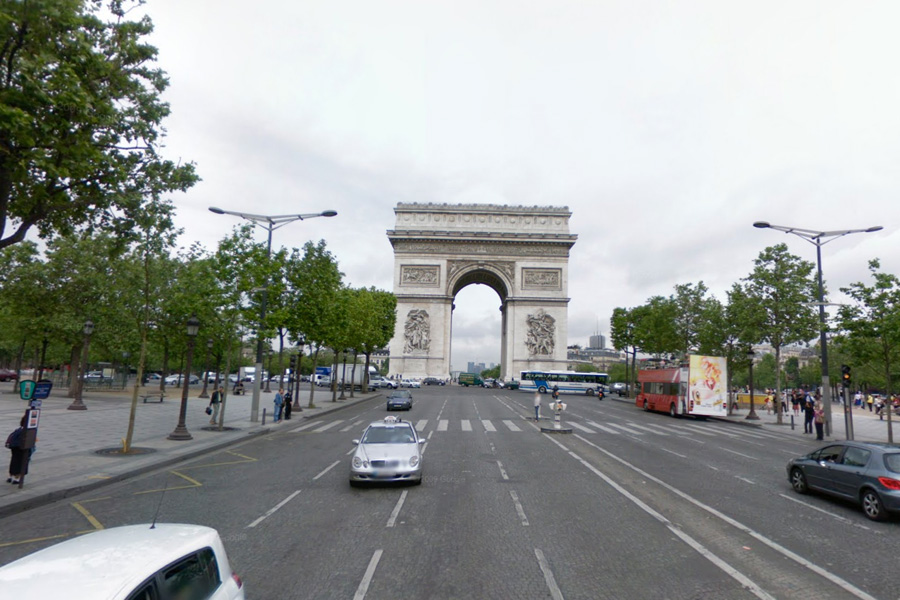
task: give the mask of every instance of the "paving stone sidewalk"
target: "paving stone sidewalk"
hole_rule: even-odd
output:
[[[305,419],[313,418],[376,397],[379,393],[360,394],[332,404],[330,391],[316,390],[314,409],[307,409],[309,390],[305,386],[301,391],[300,401],[302,412],[293,411],[292,420],[276,424],[271,421],[274,393],[261,394],[260,413],[266,408],[266,424],[250,422],[251,394],[228,396],[225,408],[225,431],[211,431],[205,408],[209,401],[199,397],[200,386],[190,391],[186,416],[186,427],[194,439],[186,441],[167,440],[179,420],[181,390],[169,389],[163,403],[138,401],[132,446],[152,450],[145,454],[127,455],[100,455],[95,451],[107,448],[121,448],[127,430],[131,401],[131,390],[120,392],[86,392],[83,398],[88,410],[80,411],[66,410],[71,403],[64,390],[52,393],[43,403],[38,433],[37,449],[33,456],[23,490],[6,482],[8,454],[4,456],[3,476],[0,491],[0,517],[187,459],[194,456],[239,443],[253,436],[266,434]],[[4,384],[0,397],[0,432],[4,437],[18,426],[27,405]],[[142,388],[141,393],[154,391],[150,388]]]

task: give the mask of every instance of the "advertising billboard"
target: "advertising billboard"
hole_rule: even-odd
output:
[[[725,416],[727,412],[727,370],[726,359],[722,357],[691,355],[689,367],[689,413],[694,415],[717,416]]]

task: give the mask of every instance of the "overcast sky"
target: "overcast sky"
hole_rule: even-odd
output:
[[[651,295],[670,295],[675,284],[703,280],[717,296],[751,271],[752,261],[765,246],[786,241],[794,253],[815,261],[815,247],[790,235],[751,227],[755,220],[825,230],[883,225],[884,232],[842,238],[822,248],[826,282],[832,290],[866,277],[868,259],[880,257],[885,268],[900,274],[900,80],[898,76],[900,1],[679,1],[443,1],[149,0],[145,8],[155,22],[161,66],[170,74],[167,156],[195,161],[203,181],[176,200],[185,245],[199,240],[212,248],[235,222],[207,211],[208,206],[273,214],[336,209],[340,216],[291,225],[276,233],[275,245],[295,246],[323,237],[338,258],[350,285],[392,288],[393,255],[384,231],[393,227],[396,202],[477,202],[519,205],[566,205],[573,211],[572,232],[580,235],[570,258],[569,343],[584,344],[597,327],[607,336],[612,308],[642,304]],[[458,297],[453,344],[455,369],[470,360],[499,361],[499,298],[480,285],[463,290]]]

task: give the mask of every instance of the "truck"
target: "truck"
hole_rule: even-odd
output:
[[[728,397],[727,382],[727,363],[724,357],[689,355],[686,360],[678,364],[673,364],[663,361],[645,361],[645,366],[638,371],[635,406],[650,411],[666,412],[674,417],[683,415],[700,416],[727,416]]]
[[[484,382],[480,375],[475,373],[460,373],[458,380],[459,384],[466,387],[470,386],[482,386]]]
[[[357,389],[362,389],[364,381],[365,368],[365,364],[342,363],[337,365],[336,370],[331,367],[319,367],[316,369],[317,385],[330,385],[333,377],[339,387],[342,383],[348,386],[351,385]],[[370,378],[378,375],[377,369],[374,365],[370,365],[369,370],[369,374]]]

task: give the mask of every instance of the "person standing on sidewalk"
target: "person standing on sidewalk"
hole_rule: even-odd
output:
[[[816,405],[811,396],[807,396],[803,411],[804,413],[804,434],[813,434],[813,424],[815,416],[815,409]]]
[[[213,391],[210,401],[209,406],[212,411],[210,421],[210,425],[214,425],[217,423],[220,406],[223,390],[221,386],[219,388]]]
[[[292,404],[293,399],[290,390],[284,394],[284,420],[291,420]]]
[[[871,393],[870,393],[866,395],[866,402],[868,406],[869,412],[873,412],[874,399]]]
[[[21,477],[27,473],[28,459],[30,450],[24,449],[25,439],[25,430],[26,418],[24,415],[20,422],[20,426],[11,433],[8,437],[5,445],[11,452],[11,459],[10,461],[8,483],[19,484]]]
[[[540,392],[536,390],[535,392],[533,401],[535,413],[535,421],[538,421],[540,419],[541,397]]]
[[[817,438],[816,439],[820,441],[824,440],[824,427],[825,419],[824,408],[821,401],[816,403],[814,410],[814,420]]]
[[[278,423],[281,419],[284,400],[283,394],[284,390],[280,388],[276,394],[274,398],[274,422]]]

